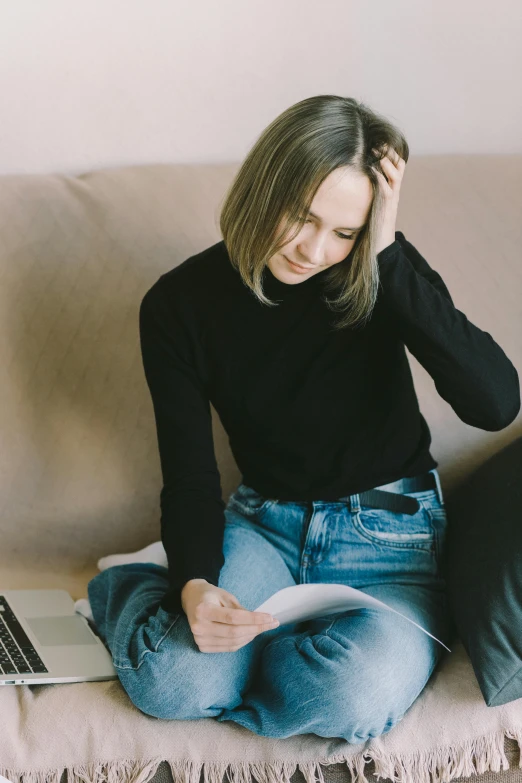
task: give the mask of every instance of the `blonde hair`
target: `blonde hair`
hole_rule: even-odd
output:
[[[332,299],[324,297],[329,309],[347,312],[333,328],[338,329],[364,324],[371,315],[377,298],[379,279],[376,245],[384,204],[375,167],[382,172],[379,162],[389,145],[407,162],[409,153],[407,141],[399,129],[358,100],[332,95],[319,95],[298,102],[279,115],[263,132],[247,155],[226,194],[220,216],[220,229],[232,264],[239,272],[243,281],[262,303],[272,306],[279,304],[265,297],[262,286],[263,271],[269,259],[297,235],[319,187],[330,173],[341,166],[349,166],[355,173],[367,175],[374,193],[366,225],[359,233],[347,258],[331,267],[325,278],[325,290],[334,295]],[[282,221],[282,231],[276,236],[277,228]],[[372,153],[372,148],[379,150],[379,154]]]

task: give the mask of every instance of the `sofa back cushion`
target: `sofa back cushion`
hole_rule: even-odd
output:
[[[144,293],[162,273],[219,240],[219,208],[239,164],[202,166],[159,164],[102,170],[77,176],[27,175],[0,177],[0,491],[2,535],[0,565],[60,571],[82,569],[109,552],[133,550],[159,538],[161,476],[152,405],[142,369],[138,333],[138,309]],[[456,305],[476,324],[492,334],[521,372],[522,365],[522,309],[519,224],[522,156],[419,157],[410,160],[401,193],[398,227],[445,280]],[[447,487],[511,437],[517,423],[501,433],[486,433],[463,424],[436,391],[430,376],[409,356],[422,410],[433,434],[432,454],[439,460],[442,483]],[[226,498],[241,480],[218,415],[212,407],[215,448]]]
[[[448,519],[447,556],[447,580],[449,600],[457,632],[471,660],[481,691],[488,706],[497,706],[522,697],[522,436],[485,462],[446,497]]]

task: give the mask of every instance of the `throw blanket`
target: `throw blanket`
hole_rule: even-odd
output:
[[[231,722],[220,723],[212,718],[195,721],[167,721],[150,717],[136,709],[118,681],[26,686],[6,686],[0,689],[0,774],[13,783],[59,783],[63,770],[67,769],[69,783],[148,783],[163,760],[169,763],[175,783],[198,783],[203,767],[206,781],[221,783],[226,770],[232,783],[250,783],[252,772],[259,783],[287,782],[298,767],[308,783],[324,782],[323,767],[344,761],[352,774],[354,783],[370,783],[364,773],[365,764],[373,759],[377,775],[405,783],[446,783],[457,777],[509,768],[504,751],[504,737],[511,737],[522,743],[522,699],[494,708],[485,706],[470,661],[461,643],[455,639],[452,652],[444,656],[423,691],[399,723],[386,734],[359,745],[351,745],[342,739],[326,739],[310,733],[282,739],[263,738]]]

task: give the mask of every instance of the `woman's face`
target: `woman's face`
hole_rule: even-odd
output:
[[[309,214],[301,216],[306,220],[297,236],[268,261],[268,265],[274,276],[284,283],[297,284],[308,278],[345,259],[350,252],[359,232],[366,222],[373,199],[373,193],[370,181],[365,175],[355,173],[348,167],[340,167],[332,172],[321,184],[312,202]],[[300,265],[306,269],[300,271],[293,263]],[[283,227],[280,223],[278,230]]]

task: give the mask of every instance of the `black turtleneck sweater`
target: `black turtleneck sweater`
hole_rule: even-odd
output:
[[[170,586],[160,605],[169,612],[182,612],[180,590],[190,578],[203,578],[216,586],[224,559],[222,548],[225,517],[220,477],[214,453],[210,401],[219,415],[244,483],[268,498],[300,501],[333,500],[402,478],[421,474],[439,465],[430,453],[430,430],[419,409],[405,346],[433,378],[437,391],[464,423],[488,431],[502,430],[514,420],[520,408],[519,378],[514,366],[490,334],[473,325],[455,305],[441,277],[398,230],[395,241],[378,254],[380,285],[376,306],[366,327],[334,331],[330,326],[340,314],[330,310],[322,299],[322,284],[329,269],[291,285],[281,281],[266,267],[263,273],[264,292],[279,304],[273,307],[261,304],[231,264],[223,240],[163,274],[142,298],[139,317],[142,359],[154,409],[163,481],[161,493],[161,537],[168,557]]]

